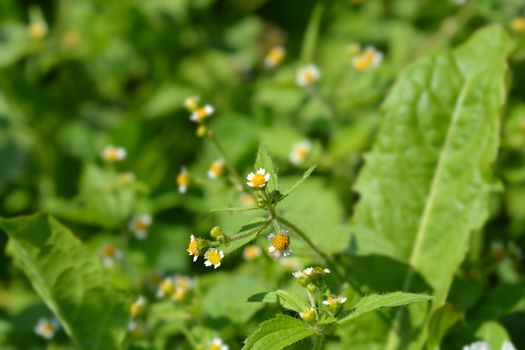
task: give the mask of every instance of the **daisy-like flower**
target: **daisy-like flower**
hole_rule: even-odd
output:
[[[512,20],[510,25],[513,32],[514,31],[516,33],[525,33],[525,16],[519,16],[517,17],[516,17]]]
[[[186,98],[184,102],[184,106],[189,112],[193,112],[197,110],[199,107],[200,96],[192,96],[187,98]]]
[[[119,175],[119,181],[124,185],[130,185],[134,183],[136,179],[136,177],[134,173],[129,171],[128,172],[124,172],[120,174]]]
[[[152,219],[151,215],[147,214],[143,214],[139,215],[135,215],[131,220],[129,224],[129,230],[132,231],[137,239],[141,240],[146,238],[150,227],[152,224]]]
[[[216,248],[211,248],[204,254],[204,258],[206,259],[204,264],[207,266],[211,266],[213,265],[215,269],[221,265],[221,262],[224,257],[224,255],[223,251],[215,249]]]
[[[188,246],[187,251],[191,257],[193,254],[193,262],[195,262],[200,254],[200,249],[198,241],[192,233],[190,236],[190,241]]]
[[[463,350],[491,350],[490,346],[487,342],[481,341],[477,341],[468,345],[463,346]]]
[[[272,69],[276,67],[281,64],[285,57],[286,53],[284,48],[280,46],[276,46],[270,49],[270,50],[265,57],[264,62],[264,64],[267,68]]]
[[[35,21],[28,25],[27,30],[28,35],[31,39],[38,40],[42,39],[47,35],[48,31],[48,27],[46,22],[42,20],[37,20],[39,21]]]
[[[356,56],[352,60],[352,64],[356,70],[360,71],[364,71],[370,69],[377,68],[381,63],[383,58],[383,54],[375,49],[373,46],[368,46],[362,53]]]
[[[299,87],[308,87],[313,85],[321,78],[321,74],[317,66],[313,64],[310,64],[298,70],[296,77],[296,82]]]
[[[60,327],[59,322],[55,320],[51,320],[44,318],[40,318],[34,330],[36,334],[48,340],[52,339]]]
[[[137,337],[141,336],[143,333],[143,329],[140,324],[136,320],[132,319],[128,322],[128,331],[132,336]]]
[[[122,251],[118,249],[113,245],[108,243],[105,243],[101,248],[99,253],[101,257],[103,265],[107,267],[112,267],[115,263],[118,260],[122,259],[123,255]]]
[[[311,142],[307,140],[299,142],[293,144],[292,150],[289,157],[290,157],[291,162],[296,165],[299,165],[305,162],[308,158],[311,152]]]
[[[277,257],[286,256],[290,255],[291,251],[289,247],[290,243],[290,238],[287,230],[283,230],[273,234],[268,235],[268,239],[270,240],[270,246],[268,247],[268,251],[272,256]]]
[[[331,295],[327,297],[328,298],[321,303],[324,305],[329,305],[327,306],[334,305],[340,305],[346,302],[347,298],[343,296],[335,296]]]
[[[208,171],[208,177],[212,179],[215,179],[219,177],[223,174],[224,170],[224,159],[220,159],[213,162],[212,163]]]
[[[247,182],[248,186],[249,186],[256,189],[260,189],[264,187],[270,179],[270,174],[266,172],[265,168],[261,168],[256,171],[256,173],[250,172],[247,176]]]
[[[159,298],[163,298],[167,296],[172,294],[174,290],[174,282],[172,278],[168,277],[167,277],[159,284],[157,292],[157,297]]]
[[[214,107],[208,104],[204,106],[195,110],[190,116],[190,120],[196,122],[201,123],[206,119],[211,116],[214,112]]]
[[[181,172],[177,175],[176,180],[176,181],[178,188],[179,193],[186,193],[189,183],[189,173],[187,170],[187,168],[183,166],[181,169]]]
[[[215,338],[211,340],[206,349],[209,350],[229,350],[229,347],[219,338]]]
[[[257,245],[248,245],[244,248],[243,253],[243,258],[247,261],[252,261],[260,257],[262,252],[260,247]]]
[[[189,293],[189,292],[193,286],[193,282],[191,278],[184,276],[175,276],[174,279],[174,291],[172,297],[173,300],[176,301],[181,302],[179,301],[184,301]]]
[[[308,308],[299,313],[300,318],[307,322],[310,322],[315,320],[317,316],[317,312],[315,308],[312,307]]]
[[[131,305],[130,309],[130,313],[132,317],[135,317],[143,313],[144,310],[146,305],[146,299],[141,295],[140,295],[135,302]]]
[[[125,149],[121,147],[116,147],[112,145],[108,145],[102,150],[101,155],[102,159],[106,162],[108,163],[112,163],[123,160],[126,156],[127,153]]]

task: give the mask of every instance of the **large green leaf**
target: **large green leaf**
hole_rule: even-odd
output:
[[[78,239],[65,227],[50,216],[39,214],[37,215],[12,219],[0,219],[0,227],[7,232],[10,239],[11,250],[16,262],[28,277],[35,289],[58,318],[62,326],[79,349],[102,350],[121,349],[121,345],[126,333],[126,327],[129,317],[127,297],[111,285],[97,257],[89,253]]]
[[[364,314],[384,308],[389,308],[401,306],[417,302],[432,300],[431,296],[423,294],[406,293],[400,292],[392,292],[394,293],[382,294],[374,294],[363,297],[353,308],[338,321],[339,324],[343,324]]]
[[[305,338],[315,334],[316,330],[304,322],[292,317],[282,314],[278,314],[275,318],[262,323],[258,329],[246,339],[243,350],[280,350]]]
[[[495,158],[499,141],[499,113],[505,100],[504,77],[507,67],[505,59],[509,49],[509,39],[501,26],[492,26],[474,34],[467,43],[454,50],[430,55],[407,68],[401,75],[386,101],[384,120],[373,149],[366,157],[366,163],[355,186],[362,198],[357,207],[354,222],[357,228],[357,254],[382,254],[406,262],[423,276],[434,290],[436,308],[444,303],[454,274],[467,252],[470,233],[481,228],[488,215],[488,197],[493,187],[490,177],[490,166]],[[406,290],[411,290],[412,272],[409,268],[404,284]]]
[[[285,308],[298,312],[301,312],[310,307],[308,300],[297,295],[281,289],[275,291],[257,294],[250,297],[248,301],[256,302],[277,303],[281,304]]]

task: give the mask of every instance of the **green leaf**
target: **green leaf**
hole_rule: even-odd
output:
[[[260,209],[262,209],[256,206],[249,206],[247,207],[234,207],[226,208],[212,209],[209,211],[214,212],[236,212],[251,211]]]
[[[507,67],[506,58],[509,48],[509,39],[502,26],[491,26],[474,34],[468,42],[454,50],[430,55],[410,66],[403,72],[388,97],[384,106],[385,113],[380,132],[372,150],[366,157],[366,163],[355,186],[362,198],[356,209],[354,223],[362,234],[357,235],[357,253],[361,255],[379,254],[403,261],[422,275],[433,289],[435,297],[434,309],[444,304],[454,274],[467,252],[470,233],[480,229],[488,216],[489,195],[493,189],[490,167],[496,156],[499,140],[499,115],[505,100],[504,78]],[[412,287],[411,269],[407,269],[406,281],[401,281],[407,291]]]
[[[33,216],[21,217],[13,219],[0,219],[0,227],[8,233],[12,253],[17,263],[28,277],[34,288],[57,317],[65,331],[72,339],[78,349],[122,349],[121,344],[125,336],[129,313],[127,297],[112,286],[97,257],[89,253],[78,239],[64,226],[48,215],[39,214]]]
[[[302,47],[301,58],[304,63],[311,63],[314,56],[315,48],[318,38],[321,19],[324,11],[324,2],[319,2],[315,7],[312,12],[304,38]]]
[[[202,302],[202,307],[206,314],[217,319],[223,317],[237,323],[243,323],[248,321],[263,305],[261,304],[247,303],[249,296],[261,290],[265,290],[268,286],[259,279],[246,273],[238,275],[222,275],[216,282],[211,285],[209,290]]]
[[[278,189],[278,183],[276,170],[273,163],[272,159],[269,154],[265,146],[262,143],[259,147],[256,159],[255,166],[256,170],[262,168],[266,170],[266,172],[270,174],[270,179],[268,185],[268,190],[270,191]]]
[[[297,312],[301,312],[310,307],[309,302],[305,299],[297,295],[291,293],[280,289],[275,291],[253,295],[247,301],[258,302],[275,303],[279,303],[283,307]]]
[[[503,326],[496,322],[486,322],[478,329],[476,333],[476,337],[481,339],[489,343],[491,349],[502,349],[503,343],[510,340],[510,338],[507,332]]]
[[[396,307],[410,304],[423,301],[428,301],[433,299],[431,295],[397,292],[385,294],[374,294],[363,297],[349,312],[343,314],[342,318],[338,320],[338,324],[343,324],[360,316],[367,313],[379,310],[379,309]]]
[[[316,166],[317,165],[314,165],[312,166],[304,172],[303,176],[288,190],[284,193],[281,199],[282,200],[288,196],[302,184],[312,173],[315,170]]]
[[[460,320],[461,315],[454,305],[447,303],[436,310],[432,315],[428,324],[429,334],[429,345],[431,349],[435,348],[439,349],[439,345],[441,341],[448,331],[454,324]]]
[[[307,324],[295,318],[283,314],[279,314],[273,319],[263,322],[257,330],[246,339],[243,350],[278,350],[295,343],[307,337],[314,335],[317,332]]]

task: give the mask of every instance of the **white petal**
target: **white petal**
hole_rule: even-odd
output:
[[[270,253],[274,253],[276,250],[276,248],[272,245],[268,248],[268,252]]]
[[[213,264],[208,260],[206,260],[204,264],[206,265],[204,266],[210,266]]]
[[[265,177],[265,181],[269,181],[270,177],[270,174],[266,173],[268,174],[265,174],[264,179]]]
[[[218,264],[214,264],[214,269],[215,269],[221,265],[221,262],[216,263]]]
[[[194,255],[193,262],[196,262],[198,258],[198,255]],[[192,255],[192,253],[189,254]]]
[[[247,180],[251,181],[255,175],[253,172],[250,172],[247,176]]]

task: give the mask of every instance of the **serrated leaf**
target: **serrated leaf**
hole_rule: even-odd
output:
[[[364,314],[384,308],[389,308],[401,306],[423,301],[428,301],[433,299],[433,297],[428,295],[411,293],[393,292],[394,293],[382,294],[374,294],[363,297],[350,311],[345,313],[338,321],[338,324],[343,324]]]
[[[354,224],[367,234],[357,235],[357,253],[363,255],[380,254],[405,262],[422,275],[433,289],[435,297],[434,309],[444,304],[454,274],[467,252],[470,233],[481,228],[488,215],[489,196],[493,187],[490,176],[490,167],[496,156],[499,140],[499,114],[505,99],[504,78],[507,66],[506,57],[509,51],[509,39],[502,26],[491,26],[474,34],[468,42],[454,50],[432,54],[410,66],[402,73],[384,105],[385,114],[379,134],[372,150],[366,157],[366,163],[355,186],[361,197],[354,219]],[[409,267],[404,283],[406,290],[411,290],[411,271]],[[390,349],[395,348],[392,341]]]
[[[301,312],[310,307],[309,302],[305,299],[297,295],[291,293],[280,289],[275,291],[253,295],[247,301],[255,302],[278,303],[284,308],[298,312]]]
[[[278,189],[278,183],[276,170],[274,166],[273,161],[266,148],[262,143],[259,147],[256,159],[255,166],[256,170],[262,168],[266,170],[266,172],[270,174],[270,179],[267,186],[270,191]]]
[[[121,349],[126,332],[129,318],[129,304],[126,296],[112,286],[96,255],[90,254],[70,231],[52,217],[42,214],[12,219],[0,219],[0,226],[9,236],[13,255],[17,263],[27,276],[38,293],[60,321],[62,326],[73,341],[78,349]]]
[[[282,200],[286,198],[288,196],[302,184],[312,173],[315,170],[316,166],[317,165],[314,165],[312,166],[304,172],[303,176],[288,190],[284,193],[281,199]]]
[[[278,314],[275,318],[262,323],[257,330],[246,339],[243,350],[279,350],[295,343],[316,333],[314,329],[304,322],[292,317],[282,314]]]

